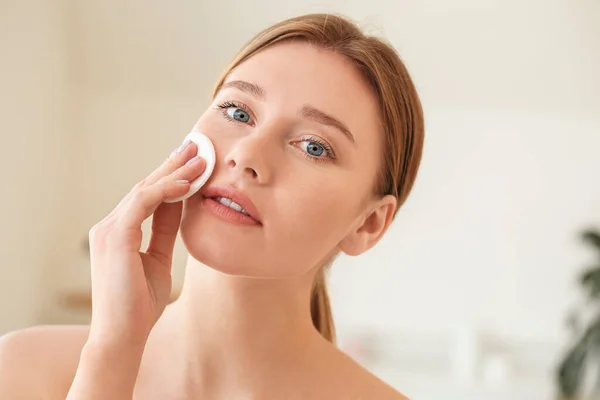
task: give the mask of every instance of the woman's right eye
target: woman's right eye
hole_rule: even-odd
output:
[[[252,124],[252,118],[249,111],[245,105],[238,103],[230,101],[226,101],[226,102],[219,104],[218,107],[221,111],[222,115],[229,121],[233,122],[237,122],[247,124]]]
[[[242,109],[237,107],[230,107],[226,109],[227,114],[233,119],[242,122],[246,123],[250,121],[250,117],[248,113]]]

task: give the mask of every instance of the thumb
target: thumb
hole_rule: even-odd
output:
[[[154,262],[144,262],[144,272],[150,294],[154,301],[153,300],[155,314],[155,318],[158,318],[162,313],[169,302],[172,286],[172,279],[170,269],[161,264]],[[143,261],[149,255],[145,254],[142,254]]]

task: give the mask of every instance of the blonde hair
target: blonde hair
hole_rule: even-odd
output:
[[[383,196],[390,194],[397,198],[397,210],[404,203],[414,184],[421,158],[424,136],[424,121],[421,103],[408,71],[392,46],[381,39],[364,34],[356,24],[343,17],[329,14],[309,14],[285,20],[270,27],[257,34],[237,55],[225,71],[217,83],[214,93],[216,95],[230,72],[237,66],[258,52],[275,44],[290,40],[302,40],[340,54],[351,60],[361,72],[373,90],[379,103],[382,128],[384,133],[383,144],[384,151],[381,172],[374,186],[375,194]],[[326,283],[326,267],[320,269],[313,285],[310,304],[312,320],[315,327],[328,341],[335,342],[335,328]]]

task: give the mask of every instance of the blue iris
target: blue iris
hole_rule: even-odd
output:
[[[250,115],[245,111],[243,109],[232,107],[227,110],[228,115],[232,118],[240,122],[247,123],[250,119]]]
[[[318,143],[314,142],[309,142],[306,149],[309,154],[313,156],[318,157],[322,155],[325,151],[324,147]]]

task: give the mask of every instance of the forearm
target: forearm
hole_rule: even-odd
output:
[[[134,388],[140,365],[144,348],[144,342],[132,345],[122,344],[116,344],[108,345],[88,342],[84,347],[81,354],[78,368],[66,400],[132,400]]]

